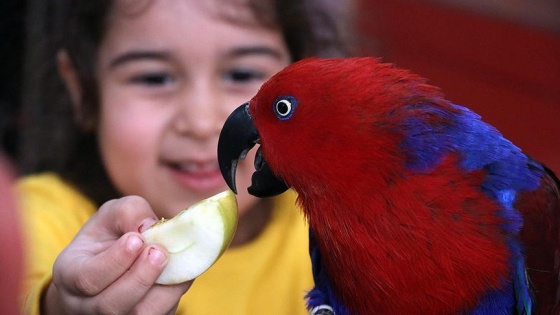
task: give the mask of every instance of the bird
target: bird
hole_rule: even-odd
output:
[[[375,57],[325,58],[311,57],[291,64],[265,82],[254,97],[234,110],[223,124],[218,143],[218,162],[223,176],[229,187],[236,192],[235,172],[238,161],[256,146],[255,169],[248,193],[263,198],[274,196],[292,188],[297,194],[297,201],[309,225],[309,247],[314,285],[305,296],[310,314],[560,314],[560,183],[554,172],[525,153],[472,110],[447,100],[443,91],[421,76]]]

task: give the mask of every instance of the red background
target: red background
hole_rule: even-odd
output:
[[[502,16],[433,1],[379,0],[360,0],[358,6],[358,25],[363,34],[360,43],[364,53],[382,57],[384,61],[396,63],[400,67],[407,68],[429,79],[430,83],[440,87],[451,101],[468,107],[480,114],[484,120],[495,126],[509,139],[534,158],[544,163],[560,175],[560,29],[532,25],[526,21],[507,19]]]

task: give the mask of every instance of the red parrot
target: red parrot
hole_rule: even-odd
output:
[[[268,80],[251,100],[234,111],[227,120],[220,134],[218,157],[223,176],[235,192],[235,170],[237,163],[255,144],[259,144],[250,193],[260,197],[274,196],[291,187],[298,193],[298,201],[310,225],[310,250],[315,286],[307,295],[308,308],[315,314],[560,314],[560,198],[558,178],[546,167],[530,158],[472,111],[446,100],[441,91],[419,76],[371,57],[339,59],[310,58],[292,64]]]

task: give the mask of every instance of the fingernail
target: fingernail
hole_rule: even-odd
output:
[[[135,235],[130,235],[127,240],[126,244],[127,248],[130,252],[136,252],[143,248],[144,244],[143,240],[137,236]]]
[[[144,232],[144,231],[158,221],[157,219],[153,218],[145,218],[138,227],[137,230],[140,233]]]
[[[164,253],[159,250],[155,248],[150,248],[148,255],[148,259],[152,265],[160,267],[161,266],[166,262],[167,258]]]

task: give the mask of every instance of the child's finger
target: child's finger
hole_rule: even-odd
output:
[[[55,281],[60,280],[61,284],[75,295],[94,296],[106,288],[128,270],[140,254],[145,246],[143,238],[137,231],[141,229],[142,222],[153,221],[154,214],[147,202],[139,197],[126,197],[106,202],[86,224],[69,247],[59,257],[59,262],[54,271],[53,276]]]
[[[99,254],[83,259],[80,264],[70,265],[68,270],[63,272],[65,285],[77,295],[90,296],[97,295],[125,273],[134,263],[146,245],[140,234],[132,232],[124,235],[113,244]]]
[[[165,250],[159,246],[154,245],[149,247],[144,250],[132,266],[118,280],[113,283],[105,290],[98,295],[95,299],[101,302],[101,313],[115,314],[128,313],[141,301],[154,285],[156,280],[161,273],[167,261],[167,254]],[[161,313],[161,310],[157,310],[156,313]],[[179,300],[177,297],[175,303]]]
[[[157,218],[152,209],[146,200],[137,196],[128,196],[122,198],[109,201],[102,205],[92,219],[85,225],[83,230],[96,241],[103,240],[99,238],[111,239],[115,239],[128,232],[138,232],[143,229],[143,224],[147,221],[154,222]]]

